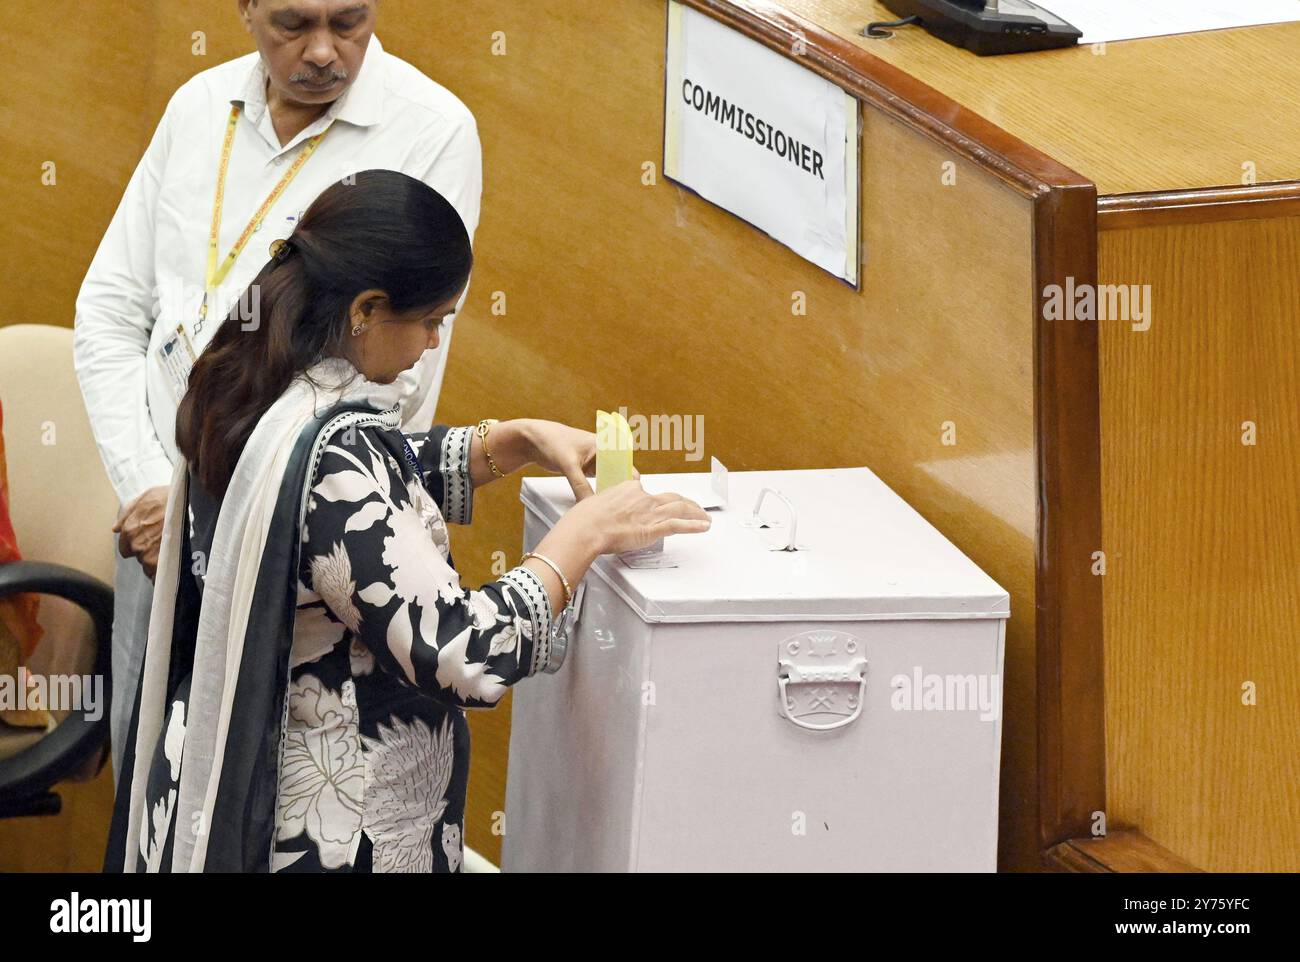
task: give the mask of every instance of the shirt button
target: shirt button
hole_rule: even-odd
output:
[[[278,166],[282,164],[284,160],[284,156],[277,156],[273,161],[274,165]]]

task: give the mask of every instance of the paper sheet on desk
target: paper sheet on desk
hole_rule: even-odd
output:
[[[1083,33],[1080,43],[1088,44],[1273,23],[1300,21],[1300,4],[1295,0],[1140,0],[1036,0],[1040,6],[1063,18]]]

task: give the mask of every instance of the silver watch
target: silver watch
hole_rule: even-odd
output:
[[[553,621],[550,630],[548,659],[543,669],[544,673],[552,674],[558,672],[565,659],[578,618],[585,589],[585,580],[579,584],[577,590],[570,602]]]

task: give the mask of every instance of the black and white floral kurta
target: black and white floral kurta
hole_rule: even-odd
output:
[[[474,490],[468,469],[472,427],[437,428],[425,435],[408,435],[413,464],[400,432],[376,426],[352,426],[338,431],[329,441],[312,477],[302,540],[297,609],[291,649],[286,731],[281,743],[272,872],[373,871],[459,871],[463,860],[463,829],[469,758],[469,732],[463,709],[494,707],[509,686],[545,667],[551,614],[544,586],[522,565],[477,590],[464,590],[452,565],[445,522],[470,523]],[[182,741],[188,683],[184,681],[173,696],[150,774],[150,786],[180,767],[171,750]],[[210,546],[219,508],[191,478],[190,541],[195,552]],[[143,870],[152,858],[169,860],[173,825],[140,857]],[[194,571],[201,592],[204,574]]]

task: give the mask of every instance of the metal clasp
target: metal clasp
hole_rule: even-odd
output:
[[[547,662],[543,669],[543,673],[554,674],[560,670],[577,627],[587,584],[585,579],[580,582],[570,605],[564,608],[553,623],[550,634],[550,650]]]
[[[865,698],[867,662],[860,639],[835,630],[817,630],[802,633],[783,640],[778,649],[778,681],[780,713],[794,725],[812,731],[829,731],[849,725],[860,716]],[[812,721],[811,718],[837,718],[833,721]]]

